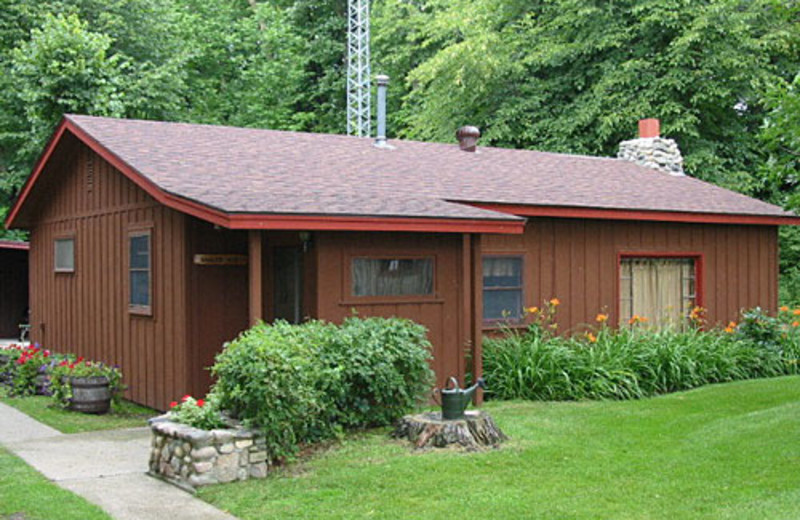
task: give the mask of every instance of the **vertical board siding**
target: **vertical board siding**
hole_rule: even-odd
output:
[[[462,271],[462,235],[386,233],[318,233],[315,242],[316,253],[318,294],[316,316],[322,319],[339,322],[356,311],[359,316],[403,317],[414,320],[428,328],[428,338],[433,346],[432,366],[437,376],[437,385],[442,386],[450,376],[455,376],[464,381],[464,349],[470,348],[463,327],[458,327],[463,321],[463,310],[459,300]],[[407,301],[371,299],[367,300],[352,297],[349,282],[350,259],[354,256],[367,256],[389,258],[393,256],[433,256],[435,260],[434,273],[435,296],[431,297],[411,298]]]
[[[555,296],[561,300],[558,316],[560,330],[572,330],[593,322],[598,312],[610,312],[612,323],[617,323],[618,279],[617,265],[619,253],[674,253],[678,252],[697,253],[703,255],[703,295],[709,323],[718,324],[737,319],[741,309],[757,306],[773,311],[777,308],[777,227],[771,226],[722,225],[535,218],[528,221],[524,235],[514,236],[484,235],[483,254],[526,251],[526,263],[524,277],[525,306],[538,306]]]
[[[111,166],[84,146],[75,142],[67,142],[68,150],[60,150],[60,160],[52,162],[45,181],[37,185],[38,199],[48,199],[35,216],[31,231],[31,338],[56,351],[70,352],[103,362],[120,365],[128,388],[125,397],[161,409],[166,408],[168,402],[189,390],[185,371],[176,370],[177,364],[186,360],[186,307],[185,216],[158,204]],[[128,234],[133,226],[149,226],[152,233],[152,316],[138,316],[129,313],[127,304],[128,284],[127,262]],[[71,234],[75,239],[75,272],[67,274],[53,272],[53,239]]]

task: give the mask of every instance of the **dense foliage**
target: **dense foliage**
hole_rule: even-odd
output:
[[[712,383],[800,373],[800,309],[794,313],[785,308],[777,317],[770,317],[758,309],[745,311],[739,324],[731,323],[723,330],[703,330],[697,328],[653,330],[640,323],[627,328],[613,329],[602,323],[596,331],[572,337],[554,336],[542,322],[534,322],[524,333],[512,329],[503,337],[486,339],[484,343],[484,372],[492,397],[502,399],[565,400],[594,399],[633,399],[693,388]]]
[[[783,0],[619,0],[611,3],[582,0],[373,0],[372,5],[372,71],[393,77],[389,103],[389,135],[417,139],[452,140],[455,128],[466,123],[481,126],[484,144],[613,156],[619,141],[634,137],[637,118],[661,117],[665,134],[678,140],[689,174],[796,209],[800,128],[797,115],[800,60],[800,3]],[[65,112],[340,133],[345,131],[346,1],[170,0],[4,0],[0,9],[0,218],[4,214],[60,116]],[[786,261],[782,265],[786,299],[800,299],[800,274]]]
[[[294,455],[300,444],[335,436],[345,429],[389,424],[423,400],[430,388],[432,374],[428,364],[430,346],[423,327],[405,319],[361,318],[351,317],[340,326],[320,321],[310,321],[300,325],[292,325],[282,321],[269,325],[261,323],[226,345],[212,369],[217,381],[208,399],[237,418],[265,433],[270,453],[277,458]]]

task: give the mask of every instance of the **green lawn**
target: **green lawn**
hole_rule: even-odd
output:
[[[559,403],[498,402],[485,406],[513,440],[500,450],[477,454],[435,453],[411,454],[405,445],[387,439],[383,431],[349,438],[335,448],[277,472],[267,479],[201,489],[199,497],[243,519],[270,518],[452,518],[633,519],[771,519],[800,518],[800,376],[710,386],[688,392],[639,401]]]
[[[0,447],[0,518],[19,518],[27,520],[79,520],[110,519],[110,517],[98,507],[52,483],[21,460],[4,449]]]
[[[104,415],[92,415],[69,411],[54,405],[53,399],[45,396],[19,397],[8,397],[5,391],[0,391],[0,402],[14,407],[40,422],[48,425],[64,433],[77,433],[89,431],[128,428],[146,426],[147,419],[160,414],[156,411],[124,400],[119,407]]]

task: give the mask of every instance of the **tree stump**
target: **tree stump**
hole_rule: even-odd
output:
[[[508,438],[499,428],[489,414],[483,411],[466,411],[464,420],[442,420],[440,412],[433,412],[404,416],[392,434],[393,438],[406,438],[413,444],[416,449],[456,447],[468,451],[475,451],[490,447],[496,447]]]

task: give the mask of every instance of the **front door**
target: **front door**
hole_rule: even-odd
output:
[[[273,251],[273,306],[275,319],[282,319],[292,323],[300,323],[302,319],[302,296],[303,288],[302,249],[298,247],[275,247]]]

